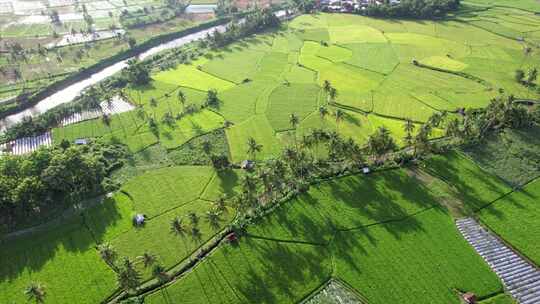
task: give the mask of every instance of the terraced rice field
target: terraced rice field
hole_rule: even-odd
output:
[[[263,146],[262,158],[273,155],[288,143],[282,133],[293,129],[289,122],[290,113],[297,115],[301,121],[296,133],[309,131],[314,128],[329,128],[332,122],[316,118],[319,106],[326,106],[331,114],[339,107],[364,115],[341,129],[346,136],[351,136],[361,144],[383,117],[398,141],[402,139],[402,120],[408,118],[420,123],[426,121],[431,114],[442,111],[455,111],[460,108],[485,106],[501,89],[523,98],[535,98],[537,94],[514,81],[513,74],[517,68],[527,69],[540,66],[534,59],[538,52],[535,47],[528,54],[523,50],[535,42],[532,28],[540,25],[538,18],[531,13],[507,8],[467,6],[468,14],[458,15],[456,21],[427,21],[377,20],[354,15],[330,14],[305,15],[295,18],[280,31],[254,36],[203,56],[191,64],[155,74],[149,86],[131,89],[127,92],[133,103],[142,104],[147,115],[159,121],[168,111],[175,115],[183,110],[175,95],[179,89],[186,94],[187,102],[198,106],[204,102],[206,91],[217,90],[220,103],[201,117],[194,117],[187,123],[178,122],[173,131],[161,124],[158,138],[152,135],[136,119],[125,117],[121,126],[113,121],[111,134],[106,128],[87,125],[69,127],[73,131],[54,132],[54,139],[101,136],[127,143],[136,151],[152,144],[160,143],[170,149],[177,147],[193,136],[222,127],[224,119],[234,124],[227,132],[234,162],[249,158],[244,147],[249,136],[256,138]],[[321,88],[326,79],[339,91],[336,99],[331,103]],[[158,100],[157,108],[148,105],[151,98]],[[501,26],[507,26],[512,35],[502,30]],[[422,66],[414,65],[412,61],[418,61]],[[93,128],[98,131],[80,131]]]

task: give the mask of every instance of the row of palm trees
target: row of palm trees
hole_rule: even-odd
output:
[[[462,115],[456,114],[451,115],[446,111],[433,113],[424,124],[416,123],[407,118],[403,124],[405,147],[400,151],[390,131],[384,127],[379,128],[369,136],[364,146],[359,146],[352,138],[344,139],[339,135],[338,130],[332,131],[321,129],[314,129],[309,134],[299,137],[295,134],[294,146],[285,148],[279,157],[271,158],[258,162],[256,168],[241,178],[242,191],[235,199],[237,206],[247,214],[253,213],[271,202],[278,201],[289,193],[305,190],[309,181],[318,176],[326,176],[347,170],[354,170],[371,162],[383,164],[388,160],[401,162],[411,159],[419,159],[430,153],[437,152],[438,139],[433,139],[434,129],[442,130],[444,135],[440,140],[442,144],[459,145],[480,140],[486,137],[489,132],[507,128],[521,128],[540,121],[540,111],[532,112],[520,104],[515,103],[512,96],[501,96],[493,99],[487,108],[482,110],[467,110]],[[256,154],[264,148],[253,137],[247,140],[247,150],[252,159],[256,159]],[[295,129],[299,123],[298,115],[290,114],[290,125]],[[347,114],[337,108],[335,115],[337,123]],[[329,112],[322,106],[318,112],[323,119]]]

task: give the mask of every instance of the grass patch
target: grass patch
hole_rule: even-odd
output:
[[[234,83],[217,77],[198,69],[196,62],[191,65],[179,65],[177,68],[159,73],[153,76],[154,80],[163,82],[169,84],[180,86],[185,86],[199,90],[206,91],[213,89],[220,91],[234,87]]]
[[[255,155],[256,159],[263,159],[267,157],[278,155],[281,151],[280,145],[275,136],[274,130],[264,115],[257,115],[252,118],[242,123],[238,124],[226,129],[226,133],[233,162],[238,163],[246,159],[250,159],[252,156],[247,154],[248,148],[247,143],[249,138],[253,137],[257,143],[262,145],[261,151]]]
[[[343,45],[352,51],[352,57],[345,62],[368,70],[386,74],[392,72],[399,62],[398,58],[391,44],[385,43],[355,43]]]
[[[540,180],[536,180],[525,187],[521,190],[516,191],[477,213],[482,222],[486,224],[494,231],[519,251],[531,259],[536,265],[540,265],[540,243],[536,240],[540,232],[540,206],[538,203],[540,200]]]
[[[464,148],[465,153],[469,156],[483,168],[492,173],[497,175],[513,186],[517,186],[522,185],[527,182],[540,175],[540,151],[537,150],[540,145],[540,127],[537,126],[521,130],[507,129],[498,134],[493,135],[480,145],[469,146]]]
[[[84,228],[80,215],[74,217],[70,221],[65,221],[44,231],[6,241],[0,249],[0,303],[23,303],[28,301],[24,291],[31,282],[39,282],[45,286],[47,294],[46,301],[52,303],[95,303],[101,301],[112,293],[116,286],[116,280],[114,272],[101,260],[98,253],[95,249],[96,244],[88,230]]]
[[[122,187],[122,191],[126,193],[133,201],[133,207],[136,212],[146,214],[147,217],[154,217],[166,211],[183,205],[198,198],[214,173],[213,169],[209,167],[197,166],[181,166],[177,167],[169,167],[150,171],[131,180]]]
[[[298,116],[299,120],[303,120],[311,113],[318,109],[318,97],[321,90],[318,86],[311,84],[292,84],[288,85],[282,85],[273,90],[269,97],[269,104],[266,113],[268,120],[275,131],[280,131],[290,129],[294,128],[290,123],[290,115],[294,114]]]
[[[337,276],[358,290],[368,299],[369,303],[462,303],[452,288],[473,292],[480,297],[502,291],[502,287],[497,277],[466,242],[455,228],[453,219],[440,210],[432,209],[403,221],[374,226],[349,232],[339,233],[333,243]]]
[[[462,154],[457,152],[452,152],[445,155],[437,155],[427,160],[423,168],[428,172],[440,178],[454,188],[456,197],[470,210],[477,210],[485,206],[495,200],[510,192],[512,190],[506,183],[496,176],[484,171],[473,162]]]
[[[227,141],[225,136],[225,132],[221,129],[195,138],[189,141],[177,149],[172,151],[168,154],[168,158],[176,165],[211,165],[211,161],[210,157],[212,154],[229,156],[229,150]],[[209,150],[205,152],[205,146],[208,145]]]
[[[145,298],[145,303],[170,303],[169,300],[182,298],[183,303],[199,303],[203,301],[233,303],[281,303],[299,299],[308,294],[329,278],[331,273],[331,266],[329,251],[323,247],[301,244],[286,244],[249,238],[245,238],[236,246],[222,246],[184,278],[164,289],[158,291]]]
[[[369,176],[359,175],[335,179],[311,187],[307,194],[302,195],[281,207],[274,213],[264,218],[254,226],[247,229],[250,234],[274,239],[302,241],[321,244],[330,241],[336,229],[347,230],[392,220],[401,220],[412,214],[432,207],[436,205],[435,197],[430,194],[429,190],[413,177],[408,176],[404,170],[377,173]]]

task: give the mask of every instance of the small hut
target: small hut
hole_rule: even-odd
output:
[[[230,243],[236,243],[238,240],[238,238],[235,232],[230,232],[232,233],[229,233],[226,237],[227,242]]]
[[[243,160],[241,164],[241,168],[245,170],[252,170],[254,166],[254,162],[250,160]]]
[[[145,216],[142,214],[136,214],[133,218],[133,224],[136,226],[143,226],[145,222]]]
[[[84,145],[88,144],[88,140],[83,138],[78,138],[80,139],[77,139],[73,142],[77,145]]]
[[[465,302],[469,304],[473,304],[477,303],[477,299],[475,294],[471,292],[466,292],[468,293],[463,294],[463,298]]]

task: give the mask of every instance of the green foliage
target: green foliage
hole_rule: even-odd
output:
[[[229,157],[229,147],[223,130],[216,130],[216,131],[197,137],[189,141],[177,149],[170,151],[168,157],[175,165],[211,165],[211,155],[224,155]]]
[[[416,18],[421,19],[429,19],[443,16],[448,13],[457,10],[460,4],[460,0],[402,0],[399,4],[395,5],[389,4],[377,5],[375,4],[367,6],[366,15],[370,16],[394,18],[395,17]]]
[[[42,217],[41,210],[46,214],[51,210],[61,210],[70,205],[77,202],[87,195],[94,195],[108,189],[102,183],[113,168],[121,164],[126,152],[122,147],[94,143],[83,146],[69,146],[65,148],[42,148],[26,156],[4,156],[0,158],[0,207],[1,213],[0,220],[11,228],[29,222],[29,218],[38,218]]]
[[[138,62],[134,60],[130,60],[128,63],[128,67],[122,71],[122,76],[125,77],[126,81],[134,86],[145,85],[149,83],[151,79],[150,76],[149,68],[143,63]]]

